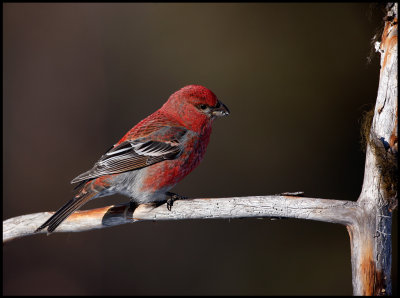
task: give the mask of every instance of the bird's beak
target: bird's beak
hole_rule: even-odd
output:
[[[212,113],[213,116],[220,117],[229,115],[230,113],[229,109],[221,102],[219,100],[215,108],[213,108]]]

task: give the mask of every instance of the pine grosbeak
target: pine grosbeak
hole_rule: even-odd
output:
[[[181,197],[168,191],[172,188],[195,168],[203,158],[209,141],[212,128],[212,122],[216,117],[228,115],[230,110],[208,89],[198,85],[189,85],[172,94],[165,104],[158,110],[137,124],[118,142],[95,163],[92,169],[79,175],[70,182],[79,183],[77,195],[63,206],[41,226],[35,231],[39,231],[47,227],[48,234],[53,232],[65,219],[91,199],[117,193],[129,196],[132,208],[138,204],[154,202],[167,202],[167,207],[170,211],[173,200]]]

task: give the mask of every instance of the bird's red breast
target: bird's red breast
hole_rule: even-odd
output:
[[[194,169],[198,166],[204,155],[209,142],[211,131],[211,125],[208,125],[200,135],[196,133],[191,133],[184,145],[185,147],[181,156],[177,159],[169,160],[156,164],[151,167],[146,168],[146,178],[143,182],[142,189],[144,191],[153,191],[167,187],[172,187],[180,181]]]

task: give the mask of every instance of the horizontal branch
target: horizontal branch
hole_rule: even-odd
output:
[[[258,218],[279,217],[305,219],[350,225],[356,217],[358,206],[356,202],[300,197],[289,195],[274,195],[270,196],[259,196],[219,198],[188,199],[175,201],[171,211],[167,210],[166,204],[156,207],[150,204],[141,204],[133,212],[129,210],[129,204],[114,205],[100,208],[75,212],[58,227],[54,232],[77,232],[108,227],[145,220],[168,220],[246,218],[254,217]],[[40,212],[11,218],[3,222],[3,242],[17,238],[34,234],[35,230],[55,212]],[[47,231],[39,231],[43,233]]]

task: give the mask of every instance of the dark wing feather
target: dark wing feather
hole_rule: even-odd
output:
[[[101,157],[92,169],[74,178],[71,183],[79,182],[96,178],[103,175],[115,174],[138,169],[166,160],[177,158],[181,153],[183,149],[182,142],[187,131],[184,127],[165,127],[158,131],[145,137],[130,141],[125,141],[114,147]]]

